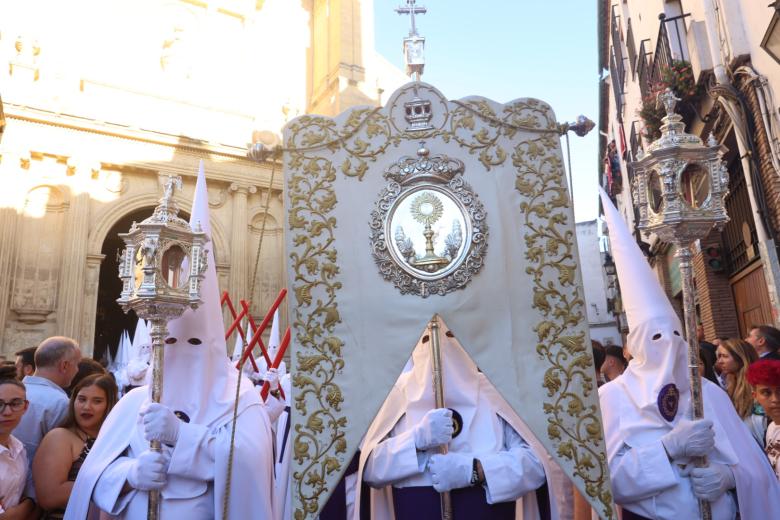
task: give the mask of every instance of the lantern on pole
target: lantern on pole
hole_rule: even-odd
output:
[[[181,188],[181,177],[169,177],[166,183],[164,193],[152,216],[139,223],[133,222],[130,231],[119,235],[126,244],[119,261],[119,276],[123,283],[121,295],[117,301],[126,313],[132,309],[139,318],[150,320],[153,353],[151,395],[152,402],[160,402],[162,391],[164,341],[167,335],[167,322],[178,317],[188,308],[196,309],[200,302],[200,286],[204,276],[207,255],[204,247],[209,239],[196,222],[194,230],[187,222],[178,216],[178,208],[173,198],[174,188]],[[154,490],[149,493],[148,519],[155,520],[159,517],[159,491]],[[151,441],[150,446],[153,451],[161,451],[160,441]]]
[[[712,229],[721,229],[729,219],[725,207],[725,198],[728,193],[728,173],[723,162],[720,146],[711,135],[706,145],[698,136],[685,133],[685,126],[680,115],[674,112],[679,99],[669,88],[658,96],[666,111],[661,130],[662,134],[633,165],[635,172],[633,191],[634,201],[639,210],[639,229],[656,234],[663,241],[675,244],[677,248],[676,256],[680,262],[680,268],[687,339],[692,409],[692,419],[703,419],[703,401],[700,375],[699,348],[696,332],[696,317],[692,265],[692,242],[707,236]],[[711,518],[709,503],[700,499],[702,518]],[[703,458],[696,465],[705,466],[707,460]]]

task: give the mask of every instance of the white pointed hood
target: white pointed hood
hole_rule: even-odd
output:
[[[134,337],[132,343],[132,353],[130,361],[137,359],[147,363],[150,361],[151,357],[152,342],[149,328],[144,319],[139,319],[136,326]]]
[[[106,348],[105,360],[106,364],[106,368],[108,371],[113,373],[115,369],[115,362],[111,353],[110,348]]]
[[[132,343],[131,355],[126,368],[127,376],[129,384],[135,386],[141,386],[146,384],[149,364],[151,360],[152,342],[149,329],[144,319],[139,319],[137,323]]]
[[[498,452],[504,449],[502,424],[498,418],[502,418],[528,443],[545,468],[551,493],[549,498],[554,499],[554,489],[549,479],[553,472],[546,451],[527,426],[498,392],[468,354],[440,316],[439,338],[445,406],[457,412],[462,429],[448,445],[451,451],[477,455]],[[411,430],[429,410],[436,408],[433,387],[433,358],[429,331],[425,330],[417,343],[409,361],[370,426],[362,442],[358,475],[362,475],[369,456],[379,442],[385,439],[394,427],[403,432]],[[529,492],[529,501],[519,502],[518,510],[531,517],[538,513],[535,494]],[[430,473],[425,471],[404,481],[405,486],[431,486]],[[372,508],[392,507],[382,501],[387,498],[382,489],[370,491]],[[558,519],[555,499],[550,502],[551,518]],[[358,483],[356,503],[370,498],[361,495],[362,486]],[[360,507],[356,504],[354,519],[359,516]]]
[[[179,318],[168,323],[168,336],[164,350],[164,370],[162,403],[174,410],[184,412],[193,423],[211,426],[224,422],[232,413],[239,374],[226,356],[225,329],[222,315],[212,242],[208,244],[207,265],[200,296],[203,303],[195,310],[189,309]],[[197,180],[190,223],[193,227],[197,222],[210,239],[212,235],[209,217],[206,180],[201,161]],[[253,391],[253,386],[247,379],[241,377],[241,395]]]
[[[683,337],[683,329],[678,317],[624,221],[606,194],[601,189],[601,198],[608,227],[612,254],[616,265],[623,305],[626,313],[629,329],[627,347],[632,359],[621,379],[630,393],[630,398],[641,412],[647,423],[636,425],[639,430],[647,429],[648,424],[654,424],[657,428],[665,430],[680,418],[689,415],[690,397],[690,388],[687,365],[687,344]],[[671,414],[671,388],[673,384],[679,397],[676,414]]]
[[[272,363],[276,358],[280,345],[280,333],[279,312],[278,308],[274,313],[268,344],[268,355]],[[284,361],[281,361],[277,369],[280,378],[286,374],[286,365]]]
[[[239,362],[245,346],[244,342],[240,334],[236,330],[235,335],[235,340],[233,352],[230,361],[232,366],[236,367],[238,362]],[[243,365],[242,370],[244,374],[251,379],[253,373],[255,372],[251,361],[248,357]],[[251,339],[250,331],[246,320],[244,320],[242,327],[247,337],[247,344]]]

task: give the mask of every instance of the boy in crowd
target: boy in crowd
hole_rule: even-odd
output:
[[[780,479],[780,360],[770,359],[760,359],[749,366],[747,373],[748,382],[753,386],[753,397],[764,409],[770,422],[765,437],[765,451],[776,474]]]

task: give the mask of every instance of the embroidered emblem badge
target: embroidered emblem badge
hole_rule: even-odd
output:
[[[461,414],[455,410],[451,408],[448,409],[452,411],[453,433],[452,438],[456,438],[463,430],[463,420]]]
[[[659,393],[657,402],[660,414],[666,420],[670,422],[674,419],[678,411],[679,397],[679,392],[675,384],[671,383],[664,386]]]

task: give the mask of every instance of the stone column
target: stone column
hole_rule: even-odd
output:
[[[57,294],[57,322],[58,334],[80,340],[82,329],[83,310],[85,295],[85,272],[87,256],[87,244],[89,229],[90,200],[87,192],[72,194],[68,211],[65,220],[62,254],[62,261]]]
[[[97,300],[98,296],[98,289],[100,277],[100,268],[105,255],[101,254],[88,254],[86,257],[86,263],[84,293],[84,305],[82,311],[82,327],[79,339],[83,355],[85,356],[94,354],[94,344]]]
[[[17,230],[19,218],[16,208],[10,207],[4,207],[0,209],[0,243],[2,243],[2,247],[0,247],[0,346],[6,344],[3,340],[6,324],[9,312],[9,307],[13,282],[13,270],[16,251],[17,235]],[[0,348],[0,353],[10,354],[10,352],[4,352]]]
[[[229,291],[232,300],[236,305],[239,299],[250,299],[249,290],[249,257],[247,249],[249,224],[247,202],[249,193],[253,194],[257,191],[255,187],[234,183],[229,187],[233,197],[231,235],[231,263]]]

